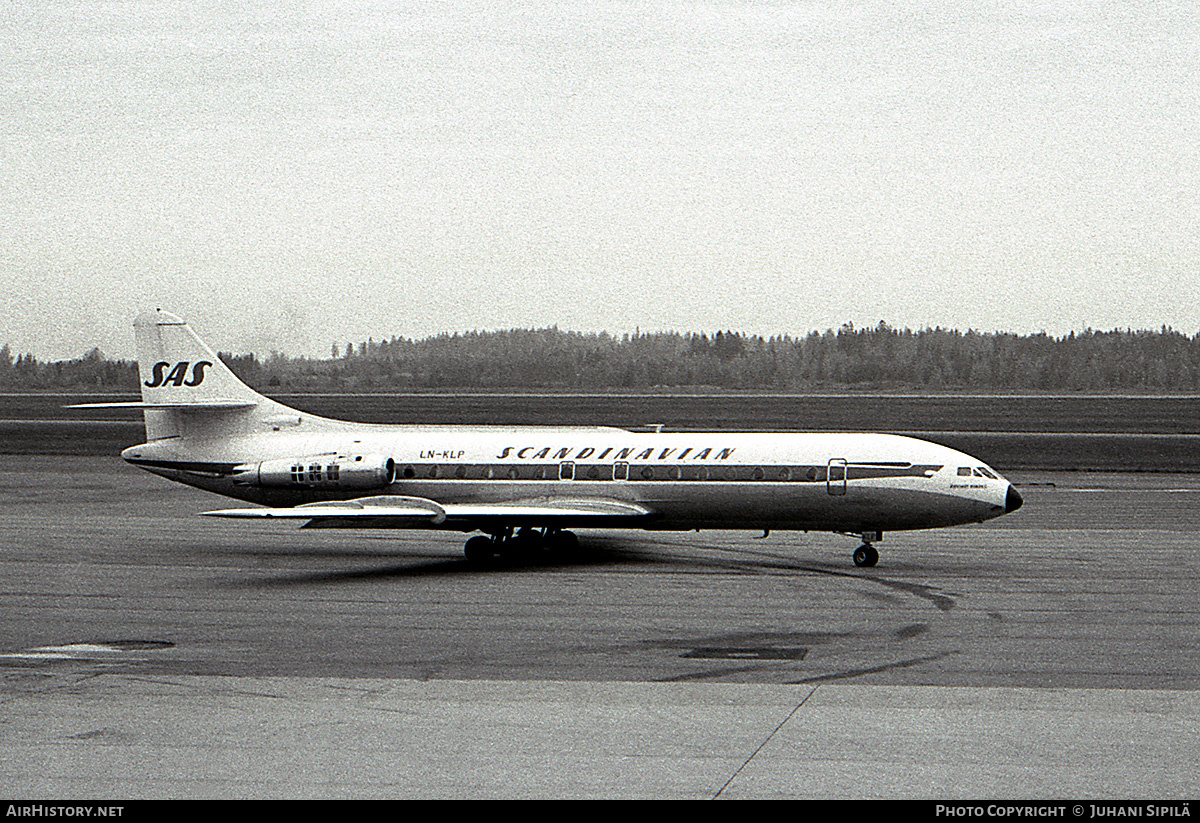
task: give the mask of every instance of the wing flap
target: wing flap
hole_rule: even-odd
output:
[[[378,496],[351,500],[314,503],[292,507],[227,509],[204,512],[206,516],[240,519],[299,519],[352,527],[359,521],[363,527],[417,525],[424,519],[436,527],[449,522],[457,524],[469,524],[488,521],[531,522],[544,523],[565,520],[583,522],[613,518],[638,518],[653,515],[653,510],[639,504],[604,498],[553,498],[477,503],[442,504],[425,498],[400,496]]]
[[[416,520],[427,518],[437,525],[445,521],[445,509],[434,501],[423,498],[402,496],[378,496],[344,501],[330,501],[305,504],[293,507],[269,507],[228,509],[202,512],[206,516],[240,519],[342,519],[351,520],[383,517]]]
[[[490,503],[450,504],[445,506],[447,517],[464,518],[499,518],[510,517],[543,518],[570,517],[574,518],[603,517],[641,517],[650,515],[653,511],[639,504],[604,498],[541,498],[534,500],[521,500]]]

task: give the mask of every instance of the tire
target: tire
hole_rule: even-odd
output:
[[[870,544],[865,544],[856,549],[853,555],[853,559],[856,566],[866,568],[874,567],[878,561],[878,553]]]
[[[550,546],[555,554],[562,556],[569,556],[578,552],[579,548],[579,541],[577,536],[573,532],[564,530],[556,533],[550,538]]]
[[[479,535],[469,539],[464,546],[464,554],[467,561],[473,564],[484,564],[490,562],[495,553],[493,542],[489,537]]]

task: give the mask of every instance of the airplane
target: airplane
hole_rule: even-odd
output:
[[[475,564],[536,551],[568,552],[578,547],[577,528],[689,531],[700,529],[833,532],[862,539],[852,558],[857,567],[875,567],[884,532],[927,529],[982,522],[1018,510],[1024,501],[1012,484],[981,461],[957,450],[907,436],[877,433],[636,432],[614,427],[534,427],[364,424],[324,418],[285,406],[244,385],[182,318],[160,309],[139,314],[134,323],[142,401],[82,404],[72,407],[142,409],[148,442],[122,450],[123,460],[153,474],[258,506],[202,512],[210,517],[302,521],[302,528],[437,529],[476,533],[465,542],[464,555]]]

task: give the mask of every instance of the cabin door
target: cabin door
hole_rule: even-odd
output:
[[[834,458],[829,461],[827,469],[827,490],[830,495],[841,496],[846,494],[847,488],[847,460],[840,458]]]

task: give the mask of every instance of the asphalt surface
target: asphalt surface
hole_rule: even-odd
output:
[[[668,797],[797,796],[1056,796],[1076,792],[1195,796],[1200,679],[1199,558],[1194,535],[1200,516],[1200,476],[1154,474],[1031,474],[1015,477],[1027,502],[1020,511],[983,526],[885,536],[878,567],[858,570],[849,558],[856,541],[834,535],[742,532],[585,534],[578,559],[478,570],[462,561],[462,534],[300,531],[289,524],[222,522],[196,516],[220,499],[136,471],[113,458],[7,456],[0,490],[0,695],[10,720],[0,739],[0,793],[12,796],[634,796]],[[336,743],[370,699],[420,722],[398,725],[402,740],[450,706],[475,718],[458,730],[472,744],[438,768],[460,780],[425,778],[429,750],[401,747],[408,777],[345,779],[295,763],[297,744],[358,758],[367,775],[380,749]],[[868,716],[879,725],[851,731],[828,725],[828,747],[889,780],[839,780],[827,769],[785,768],[768,753],[824,699],[852,727]],[[262,738],[196,707],[227,704],[239,693],[266,702],[239,709],[263,728],[293,728],[297,707],[337,706],[341,721],[322,713],[320,745],[280,731]],[[656,779],[627,780],[628,751],[613,759],[586,756],[625,726],[641,731]],[[1114,727],[1132,716],[1141,732],[1120,725],[1131,758],[1154,758],[1096,784],[1093,767]],[[926,762],[912,735],[947,745],[944,720],[958,716],[961,742],[988,741],[995,758],[978,763],[957,748]],[[996,723],[1010,722],[1016,710],[1060,757],[995,747]],[[209,744],[181,749],[145,732],[149,721],[168,728],[172,717],[199,724],[191,738]],[[680,722],[696,736],[691,756],[653,748],[681,735]],[[504,779],[466,778],[483,764],[508,764]],[[773,707],[737,733],[735,718],[761,704]],[[535,735],[524,754],[503,744],[508,733]],[[252,739],[260,770],[233,767]],[[585,722],[554,734],[555,725],[582,712]],[[498,706],[521,709],[496,727]],[[595,695],[615,709],[596,716]],[[50,717],[75,718],[79,725],[55,726]],[[807,749],[804,763],[827,762]]]

